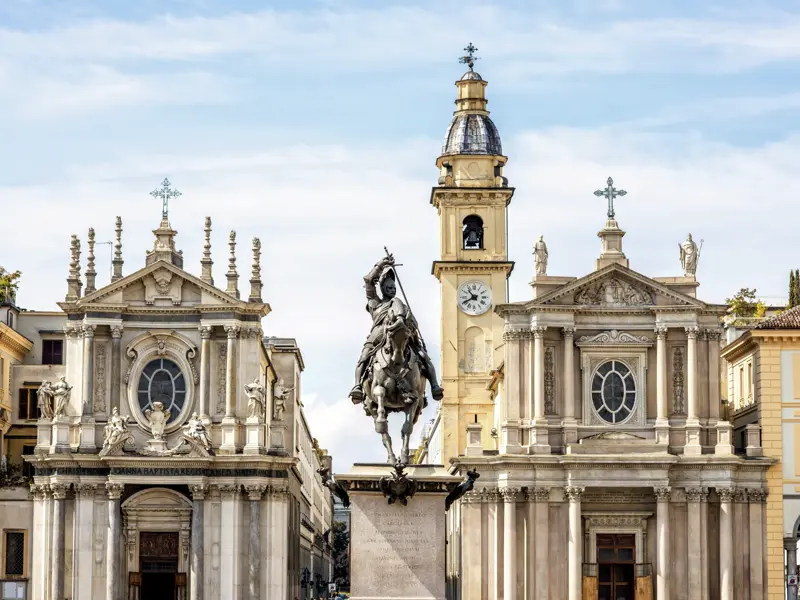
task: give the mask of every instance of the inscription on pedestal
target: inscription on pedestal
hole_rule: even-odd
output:
[[[380,495],[351,495],[351,578],[353,599],[404,598],[443,599],[445,592],[445,524],[444,497],[439,495],[424,496],[418,495],[409,501],[408,506],[390,505]]]

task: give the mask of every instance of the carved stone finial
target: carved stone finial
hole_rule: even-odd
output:
[[[250,278],[251,289],[249,299],[250,302],[262,302],[261,260],[261,243],[258,237],[254,237],[252,242],[253,260],[251,279]]]
[[[68,286],[68,291],[64,301],[69,302],[77,302],[80,298],[82,285],[80,277],[80,241],[74,233],[71,237],[71,242],[70,246],[71,252],[71,259],[69,272],[69,276],[67,280]]]
[[[121,238],[122,234],[122,220],[120,216],[116,216],[115,229],[114,257],[112,261],[113,269],[112,282],[122,278],[122,268],[123,264],[122,251],[122,242]]]
[[[226,274],[227,282],[227,287],[226,292],[234,297],[239,298],[240,296],[238,285],[238,273],[236,267],[236,258],[235,254],[236,240],[236,231],[231,231],[229,235],[229,245],[230,249],[229,268]]]
[[[212,273],[213,261],[211,257],[211,242],[210,238],[211,234],[211,216],[205,217],[204,240],[203,258],[201,260],[201,280],[213,286],[214,282]]]
[[[88,233],[88,239],[87,268],[85,272],[86,280],[85,294],[87,295],[96,291],[96,282],[95,259],[94,249],[95,243],[95,231],[93,228],[89,228]]]

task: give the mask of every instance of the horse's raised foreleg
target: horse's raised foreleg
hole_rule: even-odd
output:
[[[383,445],[387,451],[387,460],[390,465],[396,463],[396,458],[392,448],[392,441],[388,431],[388,420],[386,416],[386,411],[384,406],[385,390],[382,386],[375,386],[372,391],[376,404],[374,419],[376,432],[381,435]]]

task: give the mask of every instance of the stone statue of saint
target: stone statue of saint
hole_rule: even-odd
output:
[[[420,359],[423,374],[430,383],[433,399],[440,400],[443,396],[443,390],[438,383],[434,366],[427,354],[426,348],[413,315],[409,313],[406,306],[396,295],[396,280],[393,257],[388,256],[381,259],[364,278],[367,301],[366,309],[372,316],[373,324],[363,348],[356,368],[355,385],[349,395],[354,404],[360,404],[364,399],[363,383],[376,352],[387,343],[387,327],[392,307],[405,312],[406,321],[410,331],[409,344],[413,352]],[[376,292],[380,287],[381,295]]]
[[[152,410],[146,410],[145,415],[150,424],[151,431],[154,440],[159,440],[163,439],[164,431],[167,423],[171,415],[170,411],[165,411],[163,403],[155,400],[152,404]]]
[[[60,417],[66,415],[66,407],[68,406],[70,399],[72,387],[65,381],[65,377],[62,375],[52,388],[52,392],[54,399],[54,408],[53,417]]]
[[[694,241],[693,241],[691,233],[688,236],[686,241],[679,245],[680,251],[680,261],[684,270],[685,276],[692,276],[696,275],[697,266],[699,258],[700,249]]]
[[[201,443],[206,450],[210,450],[211,446],[211,441],[205,425],[199,415],[195,411],[192,415],[188,422],[183,429],[185,435]]]
[[[37,391],[37,404],[42,418],[52,419],[54,415],[54,392],[51,383],[45,380]]]
[[[283,379],[280,377],[273,387],[274,411],[273,417],[275,421],[282,421],[284,412],[286,407],[286,401],[290,392],[296,388],[294,386],[286,387]]]
[[[547,264],[549,255],[546,243],[543,239],[543,235],[541,235],[535,244],[533,253],[534,257],[535,273],[537,275],[546,275]]]
[[[248,398],[248,417],[257,417],[261,422],[264,418],[265,412],[265,394],[264,387],[260,382],[257,376],[253,382],[245,386],[245,392]]]
[[[118,442],[128,431],[128,416],[120,417],[118,408],[114,407],[108,422],[104,429],[104,439],[103,446],[104,448],[112,445]]]

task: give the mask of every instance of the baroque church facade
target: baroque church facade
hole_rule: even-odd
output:
[[[766,527],[766,473],[775,460],[753,452],[744,457],[733,450],[732,427],[722,410],[720,372],[721,318],[727,307],[706,302],[697,297],[696,249],[691,239],[684,243],[682,276],[653,277],[632,270],[622,247],[624,233],[616,219],[613,200],[626,192],[614,188],[611,180],[595,194],[609,199],[608,217],[600,226],[600,253],[591,272],[578,277],[547,274],[547,248],[542,238],[536,245],[536,270],[529,299],[512,303],[505,293],[512,268],[507,246],[507,208],[515,192],[501,172],[506,163],[498,131],[487,112],[486,82],[471,66],[457,83],[456,110],[437,163],[441,175],[430,199],[439,216],[441,253],[432,270],[441,283],[441,372],[445,392],[440,411],[426,435],[418,460],[451,465],[453,472],[477,471],[480,476],[472,490],[450,509],[447,569],[449,597],[467,600],[588,600],[592,599],[725,600],[767,598]]]
[[[13,338],[15,350],[0,361],[3,399],[11,409],[3,440],[4,484],[0,489],[0,527],[2,531],[2,598],[26,598],[31,600],[275,599],[324,597],[332,579],[332,498],[315,471],[331,467],[331,458],[313,440],[300,403],[302,356],[294,339],[263,336],[262,321],[271,308],[262,298],[261,244],[254,238],[248,296],[240,292],[235,232],[230,232],[228,267],[222,287],[212,277],[211,222],[207,217],[200,277],[187,271],[167,214],[166,200],[175,194],[166,180],[157,194],[165,200],[162,218],[142,269],[123,275],[122,224],[118,216],[112,281],[98,288],[94,259],[94,231],[90,229],[85,279],[81,279],[80,241],[73,235],[67,293],[58,312],[20,311],[10,298],[2,308],[5,338]]]

